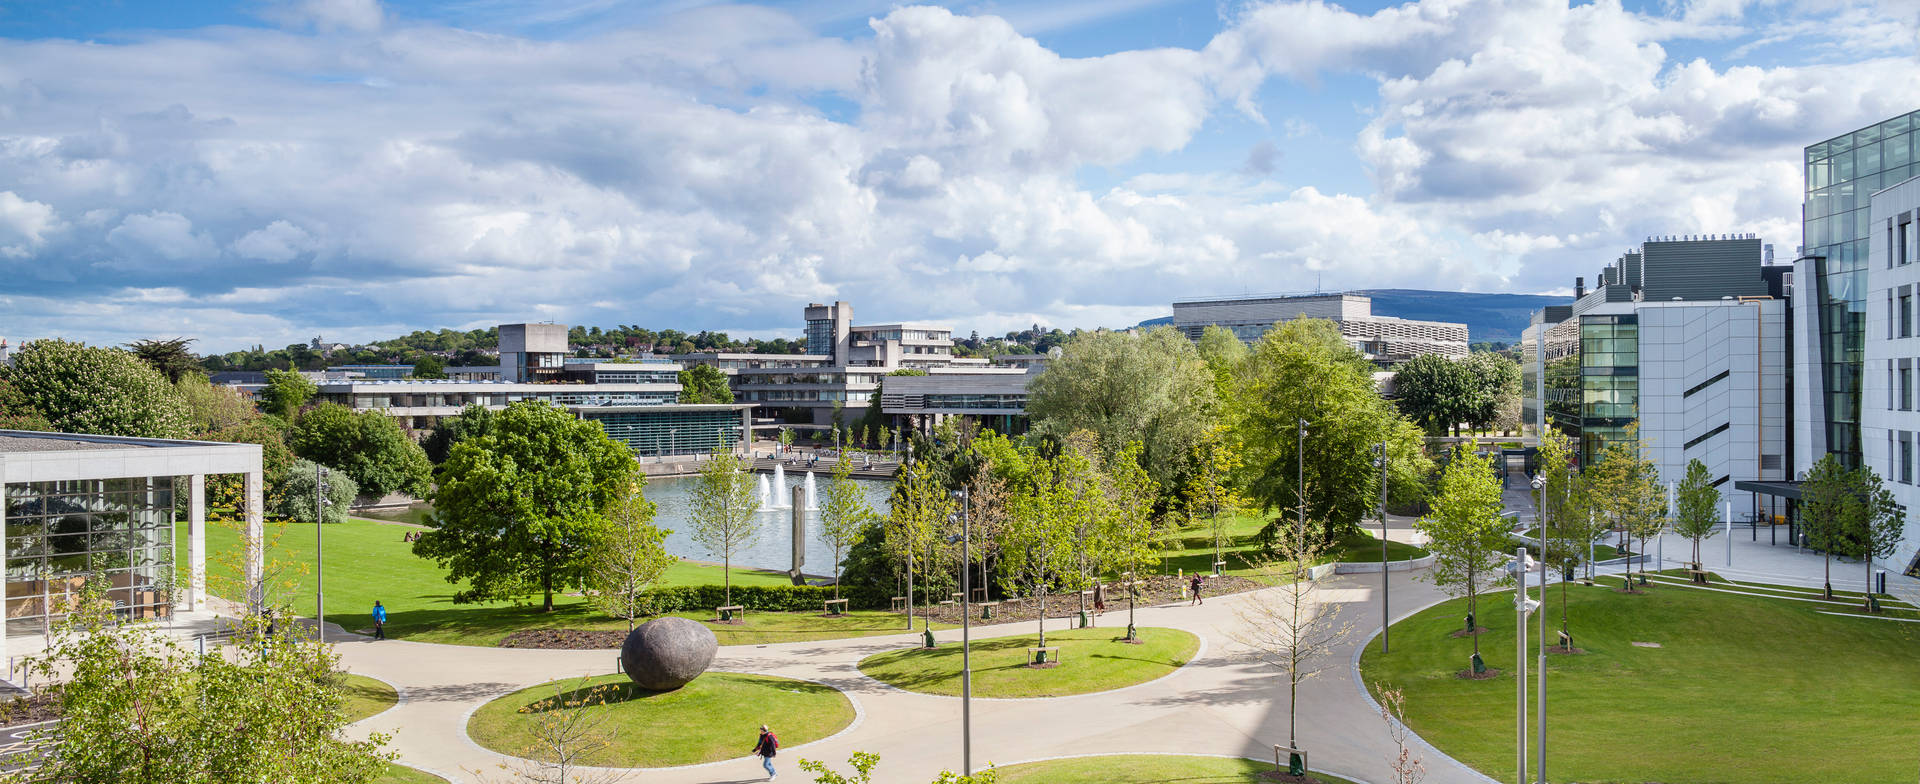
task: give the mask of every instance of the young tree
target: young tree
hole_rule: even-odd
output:
[[[1259,562],[1257,572],[1280,584],[1274,589],[1252,593],[1234,609],[1242,625],[1229,633],[1240,643],[1250,648],[1262,661],[1284,673],[1288,690],[1289,748],[1294,750],[1296,764],[1305,764],[1297,738],[1298,687],[1335,661],[1331,654],[1354,625],[1340,617],[1339,604],[1319,596],[1320,584],[1307,574],[1324,552],[1305,523],[1284,525],[1273,545],[1274,555]]]
[[[577,419],[563,408],[538,401],[513,402],[498,414],[491,433],[456,444],[439,472],[433,497],[435,528],[421,534],[412,551],[448,569],[447,582],[469,584],[452,597],[457,604],[511,598],[537,591],[543,596],[542,611],[552,611],[555,590],[583,584],[589,568],[588,554],[607,534],[606,510],[632,486],[637,468],[629,448],[608,438],[598,423]]]
[[[1050,458],[1028,455],[1031,482],[1012,494],[1008,518],[1002,527],[999,546],[1008,566],[1002,573],[1003,589],[1009,596],[1028,595],[1038,599],[1038,646],[1045,647],[1046,600],[1050,576],[1073,569],[1070,557],[1074,521],[1080,513],[1076,506],[1085,502],[1077,489],[1079,467],[1061,462],[1079,460],[1067,453]]]
[[[1106,508],[1111,519],[1108,525],[1111,537],[1108,549],[1108,564],[1121,572],[1128,601],[1128,640],[1138,640],[1135,618],[1137,590],[1133,584],[1153,563],[1157,555],[1154,545],[1156,532],[1154,509],[1157,490],[1151,478],[1140,466],[1135,453],[1139,448],[1139,444],[1129,444],[1105,473]]]
[[[258,395],[264,411],[291,422],[300,408],[318,392],[317,386],[296,370],[267,369],[265,373],[266,383]]]
[[[363,493],[377,497],[397,492],[421,498],[429,492],[433,468],[421,447],[401,429],[397,422],[379,410],[354,411],[336,403],[323,403],[302,412],[291,431],[289,444],[297,455],[322,464],[337,467],[355,480]]]
[[[902,471],[890,497],[890,512],[884,530],[888,551],[906,564],[910,581],[916,573],[920,576],[921,595],[928,606],[932,605],[933,582],[940,573],[934,551],[940,547],[939,532],[948,526],[948,519],[955,511],[954,502],[930,460],[923,458],[910,464]],[[912,610],[909,606],[908,623],[911,626]]]
[[[1474,637],[1474,650],[1470,663],[1474,674],[1486,669],[1478,648],[1477,599],[1483,585],[1500,586],[1512,581],[1497,570],[1505,558],[1502,549],[1508,529],[1501,516],[1502,492],[1490,459],[1477,453],[1473,443],[1457,445],[1440,479],[1438,490],[1431,501],[1432,511],[1414,524],[1429,540],[1427,548],[1436,558],[1428,579],[1450,595],[1468,598],[1467,633]]]
[[[1189,521],[1205,522],[1211,532],[1214,546],[1213,562],[1217,571],[1222,560],[1228,525],[1244,503],[1232,484],[1233,473],[1239,468],[1239,457],[1224,425],[1210,428],[1193,448],[1191,468],[1187,473],[1186,508]]]
[[[198,438],[257,419],[260,415],[254,403],[236,388],[211,384],[204,375],[193,373],[184,376],[173,385],[187,409],[191,434]]]
[[[629,633],[634,629],[636,619],[649,609],[644,593],[659,582],[665,570],[678,560],[664,549],[664,538],[672,532],[652,526],[656,505],[644,497],[645,476],[638,476],[626,491],[617,496],[606,512],[607,526],[604,538],[591,550],[587,584],[593,591],[596,604],[608,615],[627,620]]]
[[[1646,451],[1636,424],[1628,426],[1623,436],[1608,443],[1586,471],[1592,501],[1621,533],[1621,550],[1625,551],[1628,540],[1650,541],[1665,525],[1666,502],[1664,486],[1660,483],[1657,468]],[[1634,554],[1645,572],[1645,552]],[[1625,588],[1630,592],[1637,590],[1629,578]]]
[[[834,555],[835,599],[840,598],[840,584],[842,553],[844,549],[850,547],[862,537],[866,528],[872,525],[877,516],[868,502],[865,491],[851,479],[852,464],[849,460],[839,459],[834,462],[832,473],[820,502],[821,535],[833,548]]]
[[[1836,549],[1845,547],[1844,532],[1853,527],[1850,519],[1859,515],[1860,501],[1851,481],[1850,473],[1833,454],[1824,455],[1806,474],[1801,485],[1801,516],[1810,545],[1822,552],[1825,559],[1824,595],[1829,599],[1833,598],[1831,579],[1831,556]]]
[[[778,436],[778,441],[783,452],[789,451],[794,439],[793,431],[789,428],[782,427],[779,431]]]
[[[617,687],[608,685],[590,686],[590,679],[583,677],[571,682],[555,682],[553,696],[540,701],[529,711],[532,715],[529,739],[514,762],[508,768],[514,775],[514,781],[526,784],[617,784],[628,779],[627,771],[589,768],[587,761],[598,756],[615,743],[615,736],[607,729],[608,713],[603,708]]]
[[[1413,735],[1405,720],[1404,704],[1405,700],[1402,690],[1389,688],[1377,683],[1375,689],[1380,693],[1381,717],[1386,724],[1390,741],[1396,746],[1396,753],[1389,761],[1394,774],[1393,784],[1419,784],[1425,777],[1426,771],[1423,759],[1412,751],[1408,741]]]
[[[1115,538],[1113,527],[1114,516],[1108,504],[1111,499],[1106,484],[1106,469],[1128,451],[1124,450],[1109,461],[1104,458],[1096,436],[1090,431],[1076,431],[1063,438],[1061,448],[1063,453],[1071,453],[1079,459],[1072,464],[1077,468],[1073,480],[1078,502],[1072,509],[1075,514],[1072,523],[1074,545],[1073,554],[1076,567],[1070,579],[1063,580],[1063,587],[1074,590],[1083,616],[1088,612],[1087,597],[1083,592],[1094,586],[1097,575],[1105,569]]]
[[[719,453],[704,464],[689,498],[689,522],[693,526],[692,537],[710,553],[722,557],[726,603],[731,606],[730,567],[732,554],[757,542],[760,531],[757,519],[759,504],[756,485],[744,458],[731,453]]]
[[[277,515],[295,520],[310,522],[315,519],[317,469],[320,465],[304,459],[296,459],[288,470],[285,483],[269,507]],[[326,480],[328,487],[326,495],[328,503],[324,517],[325,523],[343,523],[347,521],[349,508],[358,492],[357,484],[342,471],[329,468],[330,474]]]
[[[1592,536],[1581,501],[1580,477],[1572,469],[1573,445],[1570,436],[1549,426],[1542,435],[1537,453],[1537,471],[1532,479],[1534,503],[1546,546],[1541,558],[1564,569],[1569,574],[1587,558]],[[1562,580],[1561,633],[1570,637],[1568,622],[1568,580]]]
[[[1692,541],[1692,555],[1691,568],[1695,570],[1703,569],[1701,553],[1702,541],[1719,531],[1718,509],[1720,502],[1720,491],[1713,485],[1707,466],[1696,458],[1688,462],[1682,479],[1677,483],[1674,502],[1675,509],[1674,532]],[[1695,575],[1695,581],[1704,582],[1704,576]]]
[[[28,341],[11,358],[10,364],[0,365],[0,380],[8,385],[18,407],[32,411],[59,432],[154,438],[185,438],[191,434],[188,410],[171,383],[153,368],[128,351],[54,339]]]
[[[1865,607],[1873,612],[1879,609],[1873,595],[1873,562],[1875,558],[1886,558],[1892,555],[1903,537],[1905,524],[1905,509],[1871,468],[1864,465],[1850,472],[1858,501],[1859,512],[1851,516],[1849,530],[1845,539],[1851,546],[1846,554],[1862,559],[1866,570]]]

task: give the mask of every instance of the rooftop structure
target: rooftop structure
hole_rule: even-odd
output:
[[[1342,293],[1309,293],[1193,299],[1173,302],[1173,326],[1197,343],[1207,326],[1222,326],[1247,343],[1256,342],[1277,323],[1300,318],[1316,318],[1334,321],[1352,346],[1373,361],[1386,365],[1396,364],[1426,353],[1459,357],[1468,354],[1468,328],[1462,323],[1422,321],[1372,315],[1370,296]]]

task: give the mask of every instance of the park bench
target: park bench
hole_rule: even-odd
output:
[[[1001,603],[997,601],[985,601],[977,603],[982,609],[981,619],[990,619],[994,617],[995,608]]]
[[[1040,665],[1052,662],[1058,664],[1060,655],[1060,648],[1056,646],[1045,646],[1041,647],[1030,647],[1026,648],[1029,665]]]
[[[741,619],[736,619],[735,615],[744,615],[744,607],[737,605],[716,607],[717,619],[722,622],[733,622]]]
[[[908,605],[906,597],[896,596],[891,598],[890,609],[893,612],[904,612],[908,611]]]
[[[829,615],[837,616],[846,614],[849,599],[829,599],[824,601],[824,612]]]

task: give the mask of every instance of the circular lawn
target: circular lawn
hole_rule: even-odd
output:
[[[996,767],[999,784],[1252,784],[1271,780],[1261,778],[1261,773],[1275,770],[1272,762],[1240,758],[1184,755],[1126,754],[1070,758]],[[1313,777],[1325,784],[1353,784],[1349,780],[1313,772]]]
[[[653,692],[640,689],[621,674],[543,683],[496,699],[477,709],[468,725],[469,736],[485,748],[514,756],[550,760],[551,753],[540,750],[535,735],[542,722],[554,720],[553,711],[584,711],[600,742],[574,762],[578,764],[607,767],[656,767],[694,764],[741,757],[750,748],[761,724],[770,725],[785,749],[827,737],[850,725],[856,714],[850,699],[835,689],[820,684],[771,676],[709,671],[675,692]]]
[[[1057,697],[1105,691],[1141,683],[1167,675],[1190,661],[1199,648],[1199,638],[1185,631],[1167,628],[1139,627],[1140,645],[1124,642],[1124,627],[1051,631],[1046,634],[1046,645],[1060,648],[1058,666],[1041,668],[1027,667],[1027,648],[1036,644],[1036,635],[1018,635],[979,640],[972,642],[972,695],[981,697],[998,698]],[[958,642],[947,642],[932,650],[914,647],[877,654],[861,661],[858,668],[868,676],[904,690],[940,695],[959,696],[962,649]]]

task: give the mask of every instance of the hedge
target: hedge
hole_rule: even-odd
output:
[[[832,587],[810,586],[760,586],[736,586],[732,588],[732,604],[756,611],[820,611],[825,600],[834,598]],[[648,591],[647,598],[654,613],[712,610],[727,603],[726,592],[723,585],[667,585]],[[848,592],[841,595],[856,607],[865,608],[885,605]]]

